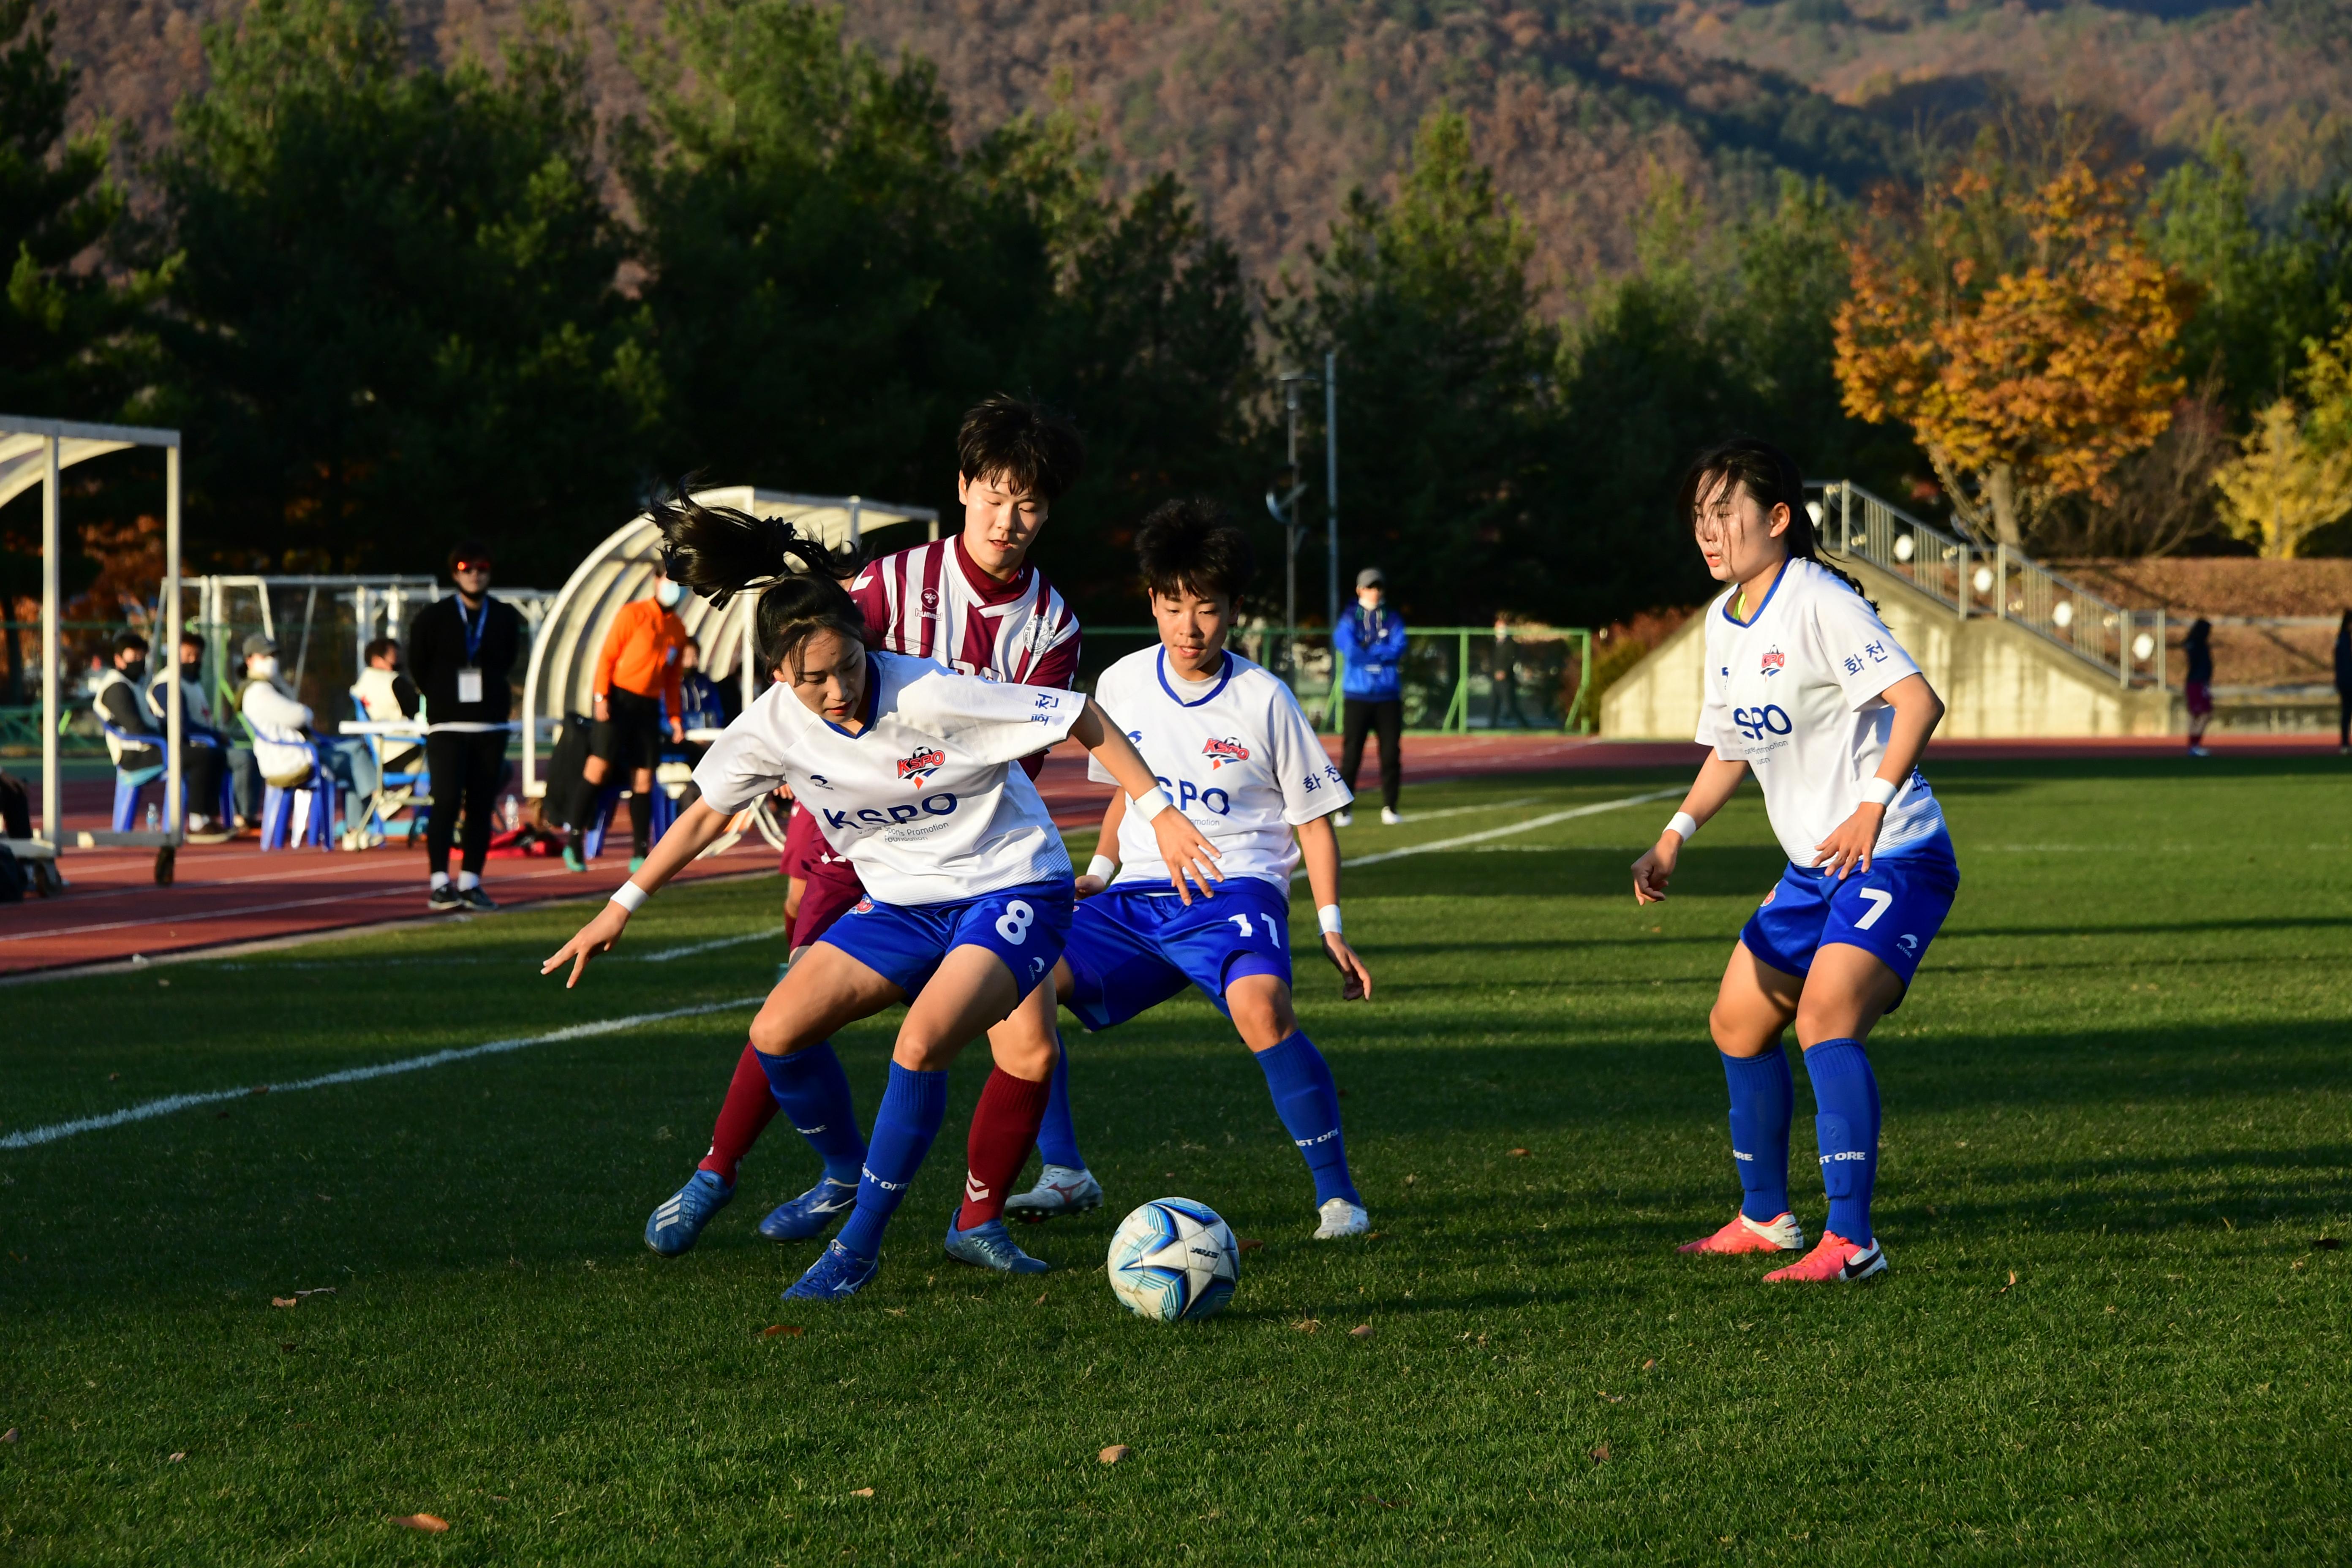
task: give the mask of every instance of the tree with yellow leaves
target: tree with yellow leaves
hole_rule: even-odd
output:
[[[2221,514],[2236,536],[2255,542],[2263,559],[2293,559],[2307,535],[2352,510],[2352,449],[2326,450],[2307,437],[2303,417],[2293,399],[2281,398],[2268,406],[2241,444],[2241,456],[2215,470],[2215,483],[2222,493]]]
[[[1853,293],[1835,319],[1836,366],[1846,412],[1872,423],[1906,422],[1927,451],[1962,525],[1977,536],[2018,543],[2049,501],[2065,495],[2105,499],[2115,467],[2165,431],[2184,384],[2176,368],[2177,341],[2189,304],[2187,288],[2150,255],[2128,218],[2139,170],[2108,181],[2074,158],[2032,190],[2019,192],[1999,168],[1966,165],[1909,210],[1883,195],[1874,226],[1848,246]]]
[[[2347,321],[2332,342],[2305,341],[2306,366],[2298,378],[2312,405],[2307,416],[2292,398],[2280,398],[2264,409],[2254,427],[2241,441],[2241,456],[2215,470],[2214,482],[2222,493],[2221,515],[2237,536],[2255,542],[2263,558],[2294,558],[2308,535],[2352,511],[2352,316]]]

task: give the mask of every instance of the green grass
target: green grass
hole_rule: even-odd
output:
[[[685,1259],[654,1259],[637,1232],[699,1155],[748,1012],[677,1020],[346,1087],[246,1098],[0,1155],[0,1555],[32,1563],[1104,1561],[1116,1552],[1212,1562],[2344,1560],[2352,1257],[2311,1243],[2352,1233],[2352,814],[2335,760],[1941,765],[1966,884],[1906,1005],[1871,1042],[1887,1107],[1878,1220],[1894,1270],[1867,1289],[1767,1289],[1757,1263],[1675,1256],[1737,1202],[1705,1013],[1737,927],[1780,868],[1752,793],[1695,844],[1671,902],[1637,911],[1624,870],[1670,806],[1652,804],[1349,873],[1349,930],[1376,968],[1377,1000],[1344,1007],[1310,958],[1300,1011],[1343,1085],[1351,1153],[1380,1236],[1360,1245],[1313,1244],[1311,1192],[1245,1053],[1197,998],[1097,1039],[1071,1030],[1080,1131],[1112,1197],[1106,1213],[1022,1234],[1057,1270],[1039,1280],[976,1276],[939,1255],[979,1063],[961,1067],[948,1129],[894,1227],[878,1283],[844,1308],[782,1307],[775,1298],[813,1254],[758,1241],[752,1225],[814,1169],[785,1127],[751,1155],[738,1202]],[[576,908],[0,992],[0,1130],[763,991],[773,942],[601,968],[573,994],[534,976]],[[1150,1326],[1116,1306],[1098,1269],[1118,1213],[1168,1192],[1204,1199],[1256,1238],[1231,1310],[1201,1326]],[[1399,830],[1349,829],[1351,854],[1436,839],[1672,782],[1648,774],[1503,780],[1412,791],[1409,808],[1486,807]],[[637,953],[755,930],[774,917],[772,882],[669,893],[632,931]],[[893,1026],[882,1017],[840,1041],[869,1117]],[[1822,1215],[1801,1089],[1794,1187],[1809,1230]],[[386,1523],[420,1509],[453,1522],[436,1538]]]

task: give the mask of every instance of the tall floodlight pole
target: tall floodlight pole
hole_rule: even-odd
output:
[[[1298,372],[1286,372],[1277,378],[1284,390],[1287,441],[1286,453],[1289,487],[1285,494],[1269,488],[1265,498],[1269,513],[1284,528],[1286,567],[1285,626],[1297,626],[1297,552],[1306,532],[1298,522],[1298,503],[1307,488],[1301,476],[1298,449],[1298,430],[1301,410],[1300,387],[1313,383],[1314,378]]]
[[[1325,359],[1324,375],[1327,478],[1328,626],[1337,629],[1341,604],[1338,494],[1339,471],[1338,463],[1336,384],[1336,351],[1328,351]]]

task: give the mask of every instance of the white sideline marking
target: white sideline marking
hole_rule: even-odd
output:
[[[1405,826],[1416,826],[1423,822],[1462,815],[1501,810],[1534,804],[1540,796],[1529,795],[1474,805],[1467,805],[1425,812],[1415,812],[1405,817]],[[1364,797],[1358,797],[1359,804]]]
[[[624,953],[613,955],[615,959],[651,963],[660,963],[759,941],[781,937],[783,933],[782,926],[739,935],[721,938],[634,955]]]
[[[464,953],[394,959],[359,958],[293,962],[262,964],[236,962],[208,963],[201,966],[216,972],[257,970],[334,970],[362,967],[366,968],[491,964],[512,965],[537,962],[528,957],[494,959]],[[642,953],[624,952],[607,955],[600,963],[635,962],[659,963],[781,936],[783,930],[780,927]]]
[[[274,1095],[354,1082],[429,1068],[484,1056],[614,1033],[651,1023],[757,1005],[766,999],[764,994],[575,1025],[541,1035],[511,1038],[328,1073],[287,1083],[260,1086]],[[89,1131],[108,1129],[203,1105],[248,1098],[259,1091],[251,1087],[172,1096],[136,1104],[113,1112],[0,1135],[0,1149],[24,1149]]]
[[[1411,856],[1443,851],[1538,829],[1565,821],[1659,800],[1677,797],[1687,793],[1687,786],[1678,786],[1541,815],[1516,824],[1345,860],[1346,868],[1358,868]],[[1293,873],[1293,881],[1307,875],[1303,867]]]

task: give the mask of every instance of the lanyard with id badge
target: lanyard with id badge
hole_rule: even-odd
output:
[[[462,598],[457,601],[457,610],[466,642],[466,663],[457,673],[457,700],[461,704],[475,704],[483,701],[484,689],[483,673],[478,661],[478,650],[486,629],[488,602],[486,595],[479,611],[469,625]]]

